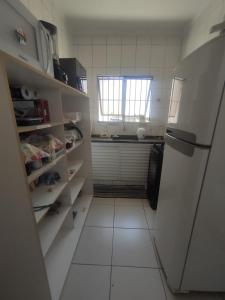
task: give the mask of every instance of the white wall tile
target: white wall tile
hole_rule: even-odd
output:
[[[117,76],[121,75],[121,68],[119,67],[108,67],[107,65],[106,71],[106,75],[112,75]]]
[[[121,37],[119,36],[108,36],[107,39],[107,44],[110,45],[121,45],[122,41]]]
[[[79,55],[79,46],[77,45],[73,45],[71,46],[72,50],[72,57],[74,57],[78,59]]]
[[[135,36],[123,36],[122,39],[122,44],[125,45],[136,45],[137,41],[137,37]]]
[[[122,57],[121,66],[124,67],[135,67],[135,63],[136,49],[136,45],[122,45]]]
[[[156,102],[160,102],[162,100],[163,94],[163,90],[161,89],[152,87],[151,90],[151,101],[155,103]]]
[[[160,89],[164,86],[162,86],[163,76],[163,70],[165,69],[159,68],[150,68],[150,73],[153,77],[152,86],[153,89]]]
[[[141,75],[139,76],[144,75],[152,75],[148,66],[147,68],[144,67],[136,67],[135,70],[135,75]]]
[[[94,36],[92,39],[92,44],[95,45],[106,45],[107,41],[107,38],[104,36]]]
[[[106,46],[100,45],[93,45],[93,67],[105,67],[106,65]]]
[[[171,90],[169,89],[171,89],[173,76],[172,73],[172,69],[163,69],[162,80],[162,88],[167,89]]]
[[[79,37],[75,37],[73,41],[76,42],[76,40],[78,44],[81,45],[92,45],[92,38],[87,36],[77,36]]]
[[[174,36],[170,36],[168,37],[167,38],[167,46],[176,46],[181,47],[182,42],[182,38],[180,37]]]
[[[154,78],[152,85],[152,111],[153,117],[150,124],[145,124],[148,134],[161,134],[164,132],[167,116],[169,103],[170,87],[169,81],[172,75],[172,70],[170,66],[174,64],[175,57],[167,49],[171,50],[171,47],[180,48],[180,38],[175,36],[164,37],[132,36],[124,37],[114,36],[102,37],[74,37],[73,56],[78,52],[78,59],[86,66],[88,73],[88,92],[90,96],[90,105],[92,129],[94,133],[107,134],[119,134],[124,133],[131,134],[135,134],[140,124],[135,124],[129,123],[124,126],[120,123],[116,124],[98,123],[98,102],[97,75],[152,75]]]
[[[135,67],[121,67],[121,75],[134,76],[136,74],[136,70]]]
[[[151,39],[151,45],[155,45],[166,46],[167,42],[167,38],[163,36],[152,36]]]
[[[137,45],[136,52],[136,67],[148,67],[150,64],[150,46],[148,45]]]
[[[165,50],[166,48],[164,46],[154,45],[151,47],[150,58],[150,67],[153,68],[163,68],[165,65]]]
[[[83,66],[89,68],[87,67],[92,67],[92,47],[91,47],[87,45],[79,45],[78,48],[78,58],[81,63]]]
[[[110,67],[115,67],[120,68],[121,62],[121,50],[122,50],[120,45],[108,45],[107,50],[107,66]]]
[[[151,43],[151,38],[148,36],[137,36],[137,45],[150,45]]]
[[[165,67],[168,68],[174,68],[176,65],[180,57],[180,47],[176,46],[167,46],[166,48],[166,52]]]

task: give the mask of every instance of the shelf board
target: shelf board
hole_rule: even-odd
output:
[[[51,248],[47,254],[45,259],[45,263],[52,297],[53,300],[58,300],[62,291],[63,286],[68,272],[70,267],[73,256],[79,240],[80,236],[89,208],[93,196],[81,196],[86,198],[86,210],[79,213],[82,214],[79,219],[79,226],[71,229],[62,229],[57,236]]]
[[[33,131],[40,130],[44,129],[58,126],[63,125],[64,125],[64,122],[50,122],[52,123],[47,123],[38,125],[28,126],[18,126],[17,128],[17,132],[20,133],[30,132]]]
[[[74,146],[69,149],[66,150],[66,153],[69,154],[75,150],[77,148],[83,143],[83,140],[76,142]]]
[[[46,216],[39,225],[39,234],[41,245],[43,256],[45,256],[46,255],[62,225],[69,212],[71,208],[70,206],[59,207],[59,213],[57,214]]]
[[[26,85],[37,88],[41,89],[45,88],[46,89],[50,89],[54,88],[59,89],[65,95],[78,96],[88,99],[87,94],[76,89],[52,77],[46,73],[17,58],[12,56],[1,50],[0,49],[0,54],[4,61],[10,82],[13,84]]]
[[[82,119],[72,120],[66,120],[65,118],[64,122],[65,126],[67,124],[76,124],[82,121]]]
[[[48,205],[53,204],[60,195],[66,186],[67,186],[68,182],[60,182],[56,184],[56,185],[52,187],[52,191],[48,191],[48,190],[50,187],[46,185],[41,186],[36,188],[32,193],[31,195],[32,197],[32,204],[33,206],[37,206]],[[49,209],[50,208],[45,208],[45,209],[35,212],[35,217],[37,224],[47,212]]]
[[[88,195],[81,195],[77,200],[75,205],[75,209],[79,212],[78,213],[74,221],[74,224],[75,228],[83,228],[84,223],[91,203],[92,201],[92,196]]]
[[[75,182],[72,184],[71,185],[71,195],[72,205],[73,205],[77,198],[85,182],[85,178],[76,178]]]
[[[44,165],[39,169],[34,171],[28,176],[27,175],[28,184],[32,183],[35,180],[43,174],[49,170],[53,167],[64,157],[65,157],[65,154],[60,155],[58,158],[57,158],[51,162]]]
[[[76,161],[71,164],[68,169],[68,180],[71,181],[81,168],[83,164],[83,160],[79,160],[81,161]],[[73,170],[75,171],[71,174],[69,174],[69,170]]]

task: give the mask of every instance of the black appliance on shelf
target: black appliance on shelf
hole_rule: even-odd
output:
[[[151,208],[155,210],[157,209],[158,197],[160,184],[161,172],[162,168],[163,156],[164,144],[154,144],[150,152],[149,165],[148,171],[147,186],[147,194]]]
[[[85,69],[81,64],[76,58],[60,58],[59,61],[60,61],[60,65],[64,72],[67,74],[68,78],[68,84],[73,87],[81,91],[86,93],[87,91],[87,74]]]

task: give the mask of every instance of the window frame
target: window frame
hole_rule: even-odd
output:
[[[146,79],[150,80],[149,88],[148,90],[145,108],[145,116],[148,105],[149,103],[150,105],[151,97],[151,85],[153,80],[153,76],[151,75],[98,75],[97,77],[98,93],[98,105],[102,116],[108,116],[106,117],[115,116],[121,117],[121,120],[115,121],[110,121],[112,120],[107,121],[103,121],[99,120],[100,115],[99,117],[98,115],[98,122],[115,123],[123,122],[134,123],[140,123],[140,121],[136,122],[137,121],[128,121],[127,122],[126,117],[140,117],[140,113],[139,115],[130,116],[126,116],[126,104],[127,100],[126,98],[127,86],[127,82],[130,78],[131,81],[132,79],[139,80]],[[112,114],[114,115],[108,114],[104,114],[103,112],[102,105],[103,99],[101,99],[100,86],[100,80],[106,78],[107,78],[109,79],[112,78],[113,80],[120,79],[122,80],[122,86],[121,107],[121,114]],[[150,120],[150,116],[148,116],[148,120]],[[137,101],[142,101],[140,100],[134,100]]]

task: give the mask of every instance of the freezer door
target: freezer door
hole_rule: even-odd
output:
[[[191,242],[182,285],[182,289],[191,290],[212,291],[225,292],[225,134],[225,96],[224,96],[213,141],[205,178],[199,204]]]
[[[196,147],[190,144],[167,135],[165,148],[158,204],[156,222],[156,244],[162,265],[166,274],[169,286],[174,290],[179,290],[190,237],[197,205],[209,150]]]
[[[174,72],[174,78],[172,87],[168,123],[168,127],[176,128],[196,135],[196,144],[211,145],[212,138],[224,84],[225,72],[225,36],[219,37],[209,42],[195,51],[183,60],[177,67]]]

